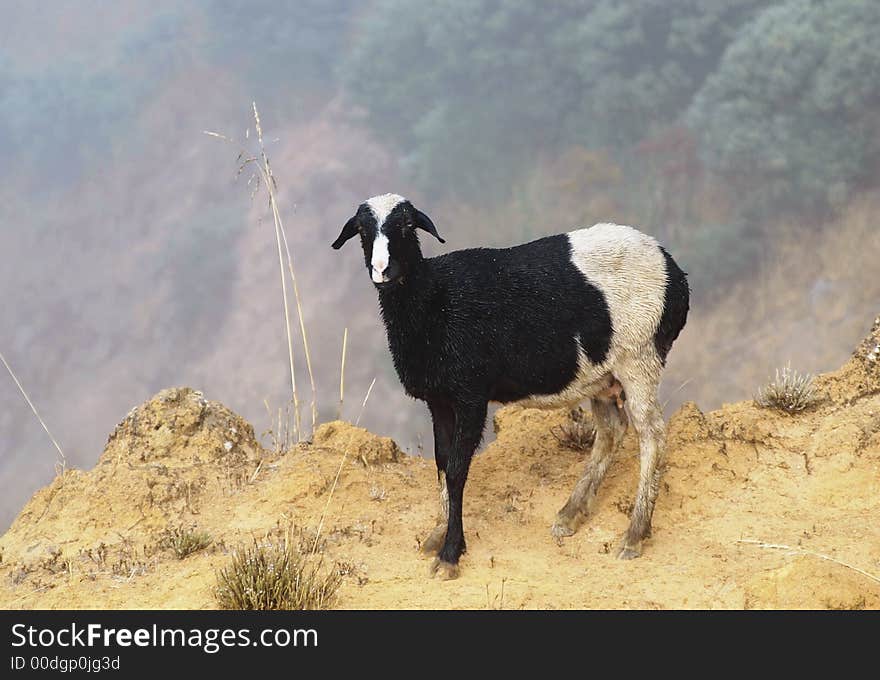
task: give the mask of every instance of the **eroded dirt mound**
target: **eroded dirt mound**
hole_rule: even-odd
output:
[[[742,402],[707,413],[687,402],[669,421],[666,471],[656,509],[653,534],[641,559],[625,562],[614,559],[614,550],[626,526],[638,478],[637,440],[631,431],[599,494],[594,514],[575,536],[558,543],[548,529],[582,471],[589,452],[565,447],[558,436],[570,414],[513,407],[500,410],[495,419],[496,440],[474,459],[465,498],[465,527],[469,544],[459,580],[439,583],[428,578],[428,560],[418,553],[420,542],[434,525],[438,506],[434,461],[404,456],[392,441],[339,421],[320,426],[312,442],[278,456],[258,446],[250,426],[224,407],[187,388],[166,390],[128,415],[111,436],[97,466],[89,472],[68,471],[35,495],[0,542],[0,607],[212,607],[215,570],[227,563],[231,546],[296,527],[313,532],[320,525],[326,560],[344,575],[338,606],[364,608],[527,607],[880,608],[880,331],[880,320],[841,370],[817,377],[818,403],[795,416]],[[209,535],[210,545],[181,560],[168,546],[168,531],[186,526]]]
[[[827,397],[834,400],[843,402],[856,400],[863,397],[877,394],[880,389],[880,316],[874,322],[871,331],[856,348],[850,360],[836,372],[818,376],[817,383],[825,392]]]
[[[47,564],[49,571],[75,568],[77,562],[93,562],[98,569],[114,569],[119,573],[142,570],[147,561],[143,553],[150,535],[166,529],[170,524],[190,522],[201,513],[203,505],[210,504],[245,483],[262,453],[251,425],[218,402],[207,401],[200,392],[187,388],[170,388],[130,412],[110,436],[96,467],[92,471],[68,470],[35,494],[0,542],[5,563],[15,556],[17,567],[12,579],[22,579],[27,573]]]
[[[399,461],[403,454],[397,444],[389,437],[379,437],[366,430],[341,421],[333,421],[319,426],[314,435],[313,442],[315,446],[324,447],[347,452],[365,464],[370,464]]]
[[[139,463],[178,466],[186,466],[205,461],[212,461],[227,465],[239,464],[254,458],[259,448],[251,425],[220,403],[207,401],[201,392],[184,387],[163,390],[152,399],[131,411],[108,438],[108,443],[98,464]]]

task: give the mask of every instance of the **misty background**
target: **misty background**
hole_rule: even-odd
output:
[[[164,387],[189,384],[244,415],[259,433],[271,426],[263,400],[275,411],[289,400],[288,364],[273,227],[263,192],[252,198],[246,174],[236,179],[238,149],[201,133],[210,129],[253,144],[251,101],[257,101],[278,186],[279,203],[294,256],[316,374],[319,423],[336,417],[343,328],[349,328],[344,419],[355,420],[371,379],[377,381],[360,423],[415,453],[433,454],[425,407],[405,397],[393,370],[370,282],[356,243],[337,253],[328,247],[359,202],[377,193],[401,192],[432,217],[447,245],[423,239],[426,255],[477,245],[509,245],[605,220],[632,224],[660,239],[689,274],[693,293],[690,320],[671,355],[661,394],[668,414],[686,399],[705,409],[746,398],[782,364],[812,372],[834,369],[846,359],[880,310],[880,231],[880,4],[873,0],[559,0],[320,1],[200,2],[57,0],[41,3],[1,0],[0,16],[0,348],[74,466],[91,468],[114,427],[130,410]],[[57,454],[5,370],[0,371],[0,528],[6,527],[32,492],[52,478]],[[301,343],[296,337],[297,375],[306,423],[310,396]]]

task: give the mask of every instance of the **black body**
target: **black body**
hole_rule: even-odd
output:
[[[404,283],[381,287],[378,295],[395,368],[404,387],[409,395],[429,402],[433,399],[510,402],[534,395],[558,393],[572,381],[578,372],[576,336],[592,362],[601,364],[608,352],[612,331],[610,314],[602,293],[585,279],[571,261],[568,236],[558,235],[508,249],[473,249],[459,251],[411,264]]]
[[[655,347],[663,365],[674,342],[685,325],[689,308],[689,288],[686,275],[665,249],[660,247],[665,259],[667,278],[667,283],[664,296],[664,310],[654,338]]]

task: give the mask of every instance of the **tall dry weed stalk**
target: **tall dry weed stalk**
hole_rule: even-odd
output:
[[[318,543],[321,531],[334,493],[342,470],[347,459],[349,446],[343,448],[343,456],[341,460],[328,495],[328,497],[321,515],[316,532],[312,553],[313,554],[317,551]],[[371,393],[376,381],[375,376],[369,386],[362,404],[359,414],[355,423],[355,427],[359,426],[360,421]]]
[[[337,420],[341,419],[344,400],[344,384],[345,366],[348,330],[346,326],[344,330],[342,349],[341,363],[340,376],[340,382],[339,403],[337,413]]]
[[[277,183],[265,147],[263,131],[257,106],[255,101],[252,106],[259,150],[256,155],[248,153],[242,144],[222,134],[205,130],[205,134],[239,146],[240,150],[237,160],[239,164],[238,171],[239,176],[246,168],[255,167],[256,171],[247,182],[254,185],[252,197],[256,195],[261,185],[266,187],[269,205],[272,213],[278,255],[288,352],[294,425],[293,432],[295,441],[303,441],[304,435],[301,420],[300,402],[296,382],[294,355],[286,277],[284,272],[285,256],[289,275],[291,279],[305,358],[310,381],[312,395],[311,402],[311,430],[314,434],[317,422],[317,394],[302,307],[302,301],[297,282],[292,254],[289,247],[277,198]]]
[[[54,465],[57,476],[63,474],[67,467],[67,459],[61,447],[42,418],[17,377],[1,352],[0,355],[0,360],[3,364],[33,413],[50,439],[59,454],[59,458]]]

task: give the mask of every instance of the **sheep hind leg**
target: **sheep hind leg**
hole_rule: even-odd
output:
[[[625,412],[613,401],[603,398],[592,398],[591,405],[596,434],[589,460],[582,478],[578,481],[567,502],[558,513],[551,531],[554,536],[560,539],[574,534],[587,517],[599,487],[627,428],[627,420]]]
[[[657,402],[657,380],[643,379],[631,384],[625,384],[630,415],[639,438],[640,454],[640,475],[637,493],[631,516],[630,523],[617,556],[621,559],[632,559],[641,555],[643,540],[651,535],[651,522],[662,473],[662,464],[666,442],[665,427],[661,410]]]

